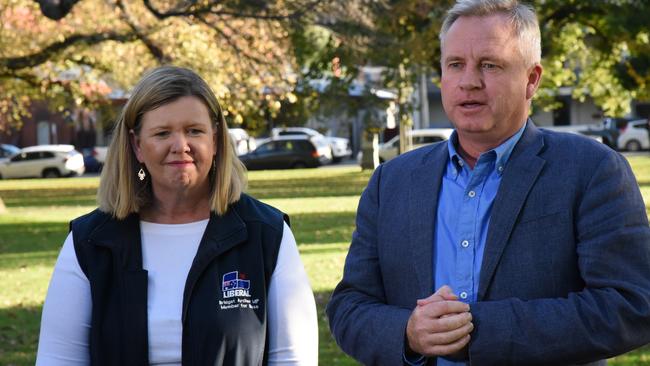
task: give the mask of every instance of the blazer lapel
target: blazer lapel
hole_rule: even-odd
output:
[[[433,276],[434,272],[433,263],[433,238],[435,227],[436,210],[442,178],[448,158],[448,151],[446,143],[441,143],[433,148],[426,156],[423,163],[412,171],[409,192],[408,202],[410,243],[409,251],[411,255],[411,262],[416,273],[419,286],[419,298],[429,297],[434,290]]]
[[[501,256],[508,241],[512,230],[527,197],[546,161],[537,156],[544,144],[542,134],[529,120],[525,131],[512,154],[503,175],[493,207],[489,225],[479,282],[478,300],[482,301],[485,296]]]

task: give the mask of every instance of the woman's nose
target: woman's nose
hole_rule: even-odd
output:
[[[184,134],[182,133],[176,133],[175,135],[174,133],[174,138],[172,144],[172,152],[177,153],[181,153],[190,151],[190,146],[189,148],[188,140]]]

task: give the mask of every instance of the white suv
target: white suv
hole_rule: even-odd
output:
[[[451,128],[427,128],[423,129],[416,129],[409,131],[412,139],[412,145],[411,149],[415,149],[427,145],[449,139],[453,131]],[[397,135],[388,141],[380,145],[378,151],[380,163],[387,161],[397,156],[398,154],[400,143],[400,137]]]
[[[637,120],[628,122],[626,126],[620,129],[620,134],[617,143],[619,149],[623,149],[629,151],[637,151],[650,149],[650,120],[644,120]]]
[[[0,178],[5,179],[15,178],[38,177],[50,178],[64,176],[68,176],[83,175],[85,168],[82,154],[75,150],[73,145],[39,145],[25,148],[21,150],[6,161],[0,162]]]

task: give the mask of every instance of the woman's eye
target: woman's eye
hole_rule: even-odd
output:
[[[194,135],[199,135],[203,133],[203,130],[199,129],[189,129],[189,134]]]
[[[160,131],[156,132],[154,136],[160,137],[164,137],[169,135],[169,132],[167,131]]]

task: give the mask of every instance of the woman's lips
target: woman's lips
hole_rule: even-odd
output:
[[[173,161],[166,164],[177,167],[183,167],[188,166],[193,164],[193,162],[191,161]]]

